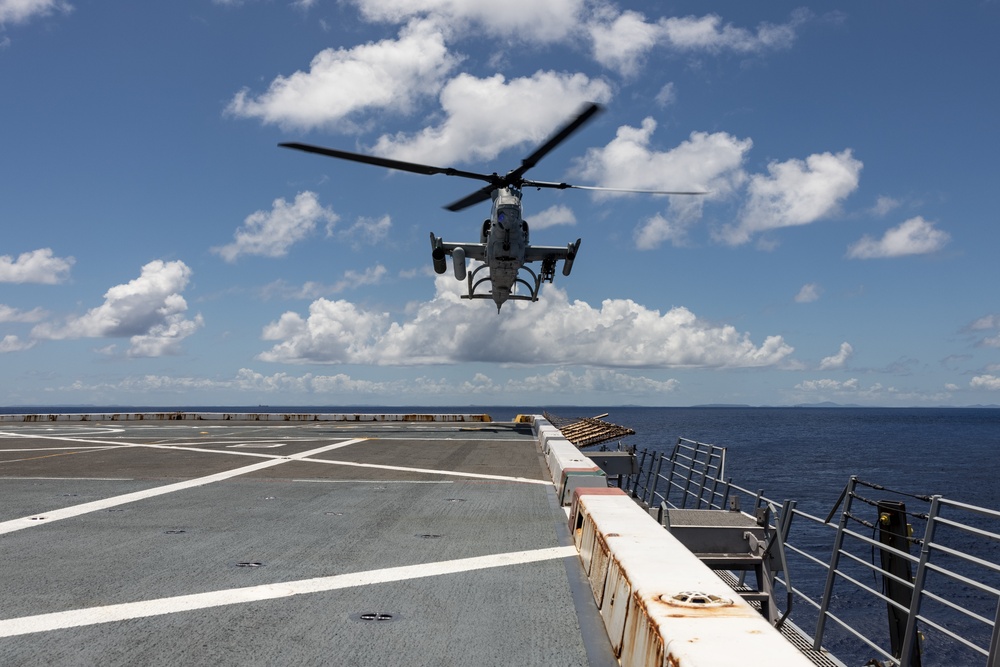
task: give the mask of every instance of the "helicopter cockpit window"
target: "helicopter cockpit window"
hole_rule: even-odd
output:
[[[497,217],[498,222],[509,222],[516,223],[519,219],[518,211],[516,207],[505,207],[505,208],[498,210]]]

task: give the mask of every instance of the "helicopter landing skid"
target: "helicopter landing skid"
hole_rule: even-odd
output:
[[[483,284],[491,282],[489,274],[476,280],[475,276],[489,266],[484,263],[468,274],[467,281],[468,293],[460,295],[462,299],[493,299],[492,290],[476,292]],[[507,296],[507,300],[514,300],[537,301],[542,279],[538,276],[527,266],[521,266],[518,270],[527,272],[535,284],[533,285],[523,278],[518,277],[515,282],[516,285],[522,285],[528,290],[528,294],[520,294],[512,293]]]

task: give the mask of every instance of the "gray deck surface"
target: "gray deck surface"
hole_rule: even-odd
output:
[[[507,423],[242,423],[188,422],[0,424],[0,665],[602,665],[615,663],[565,527],[566,515],[557,505],[529,428]],[[369,613],[386,620],[362,620]]]

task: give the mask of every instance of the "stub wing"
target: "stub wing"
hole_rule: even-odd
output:
[[[482,261],[486,261],[486,244],[480,243],[454,243],[441,241],[440,246],[447,255],[453,255],[455,250],[460,249],[462,250],[466,259]]]
[[[569,276],[582,239],[577,239],[575,243],[570,243],[565,246],[527,246],[525,254],[525,263],[537,261],[542,262],[541,278],[551,282],[554,272],[556,261],[563,260],[563,275]]]

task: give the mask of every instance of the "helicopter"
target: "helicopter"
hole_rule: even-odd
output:
[[[436,273],[443,274],[447,271],[446,257],[451,255],[455,279],[468,282],[464,299],[493,299],[498,313],[507,300],[537,301],[542,283],[553,281],[557,264],[561,259],[563,276],[569,276],[580,246],[581,238],[564,246],[539,246],[529,244],[529,227],[522,214],[522,192],[524,187],[674,195],[702,195],[708,193],[695,191],[685,192],[610,188],[531,180],[523,177],[542,158],[601,111],[602,106],[589,102],[571,119],[521,162],[520,166],[501,176],[497,173],[487,174],[446,167],[438,167],[294,142],[279,143],[281,147],[397,170],[427,175],[441,174],[484,181],[487,185],[443,208],[456,212],[492,198],[491,216],[482,222],[479,243],[448,243],[431,232],[432,264]],[[481,263],[469,272],[466,260],[474,260]],[[537,274],[528,264],[541,262]]]

